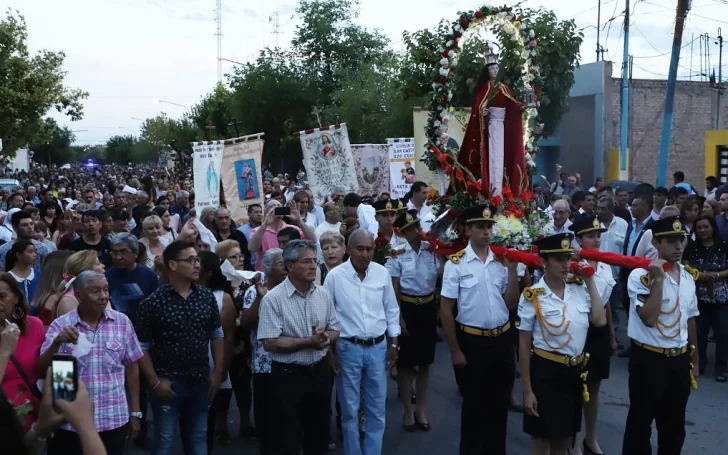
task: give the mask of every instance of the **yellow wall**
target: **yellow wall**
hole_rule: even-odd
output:
[[[720,180],[720,176],[718,174],[718,152],[717,147],[723,145],[728,145],[728,130],[707,130],[705,133],[705,177],[714,176]]]
[[[616,180],[620,180],[620,147],[611,147],[608,151],[607,175],[604,182],[611,182]],[[627,181],[630,177],[629,149],[627,151]]]

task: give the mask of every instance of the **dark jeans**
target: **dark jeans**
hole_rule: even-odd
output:
[[[717,304],[713,303],[698,302],[698,307],[701,314],[696,318],[697,346],[700,362],[699,367],[702,373],[705,369],[708,363],[707,355],[708,333],[712,327],[716,345],[715,354],[715,374],[724,374],[727,372],[728,356],[728,303]]]
[[[80,439],[76,432],[60,429],[55,432],[53,438],[48,441],[48,455],[57,455],[80,454],[84,453],[82,448]],[[106,449],[108,455],[123,455],[128,431],[128,424],[116,429],[99,432],[99,435]]]
[[[215,396],[208,412],[207,429],[207,442],[208,454],[211,454],[214,447],[216,434],[221,432],[221,429],[227,429],[227,422],[225,418],[222,422],[217,422],[217,416],[221,411],[225,411],[226,416],[229,408],[229,404],[233,393],[232,389],[220,389]],[[180,416],[180,422],[184,421],[185,416]]]
[[[275,414],[275,410],[273,404],[273,398],[272,387],[273,385],[271,373],[253,373],[253,407],[256,433],[261,455],[269,455],[273,453],[273,442],[275,439],[275,433],[271,431],[275,428],[276,424],[274,420]]]
[[[207,445],[206,441],[209,404],[207,396],[210,385],[192,385],[182,380],[172,380],[172,389],[176,393],[176,397],[169,401],[162,400],[150,389],[149,396],[154,417],[153,455],[170,455],[177,428],[178,420],[184,448],[187,455],[207,455]]]
[[[273,417],[277,423],[277,431],[274,454],[279,455],[300,455],[302,450],[303,455],[323,455],[328,453],[330,400],[332,371],[325,358],[313,365],[305,366],[273,362],[272,367]]]

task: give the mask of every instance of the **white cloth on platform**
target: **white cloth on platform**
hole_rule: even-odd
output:
[[[489,120],[488,141],[489,139],[488,158],[489,182],[494,195],[500,194],[503,186],[504,160],[504,123],[506,112],[506,108],[488,107],[489,115]]]

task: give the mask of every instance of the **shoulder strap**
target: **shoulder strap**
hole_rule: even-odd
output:
[[[38,388],[36,384],[31,384],[29,378],[14,355],[10,355],[10,359],[13,364],[26,385],[31,392],[35,397],[41,399],[42,395]]]

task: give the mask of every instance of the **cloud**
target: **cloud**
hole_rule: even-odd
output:
[[[198,21],[211,21],[215,19],[210,15],[206,15],[199,12],[196,12],[191,14],[187,14],[183,16],[182,17],[183,20]]]
[[[295,14],[297,7],[297,5],[282,4],[279,9],[279,12],[281,16],[286,16]]]
[[[257,11],[247,7],[242,9],[243,16],[254,19],[258,18],[258,14]]]

